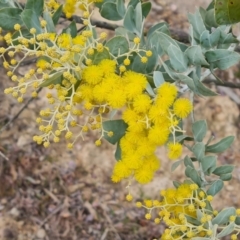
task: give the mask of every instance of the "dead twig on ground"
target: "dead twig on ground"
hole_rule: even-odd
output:
[[[5,155],[0,151],[0,158],[1,156],[4,160],[9,161],[8,157]]]
[[[8,121],[0,130],[0,135],[4,130],[8,129],[6,128],[12,124],[10,123],[13,123],[20,115],[28,106],[34,99],[32,96],[23,106],[18,112],[17,114],[13,116],[13,118]],[[38,94],[42,89],[43,88],[39,88],[37,91]]]

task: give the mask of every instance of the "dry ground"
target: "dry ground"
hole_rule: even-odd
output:
[[[126,183],[114,184],[110,181],[111,171],[114,164],[114,147],[106,143],[97,149],[93,143],[95,136],[89,133],[85,142],[79,142],[72,151],[66,150],[64,142],[51,146],[48,150],[36,145],[32,141],[32,137],[37,131],[35,120],[40,109],[45,107],[47,103],[44,99],[44,91],[42,91],[39,98],[30,104],[8,129],[0,134],[0,149],[10,160],[6,161],[0,158],[0,240],[120,240],[149,240],[160,236],[164,228],[163,224],[158,226],[144,219],[144,211],[135,208],[133,203],[128,203],[124,200]],[[236,135],[236,140],[232,148],[227,152],[219,156],[219,163],[236,164],[233,180],[226,185],[215,204],[216,209],[220,209],[226,206],[233,206],[240,207],[239,180],[240,173],[239,126],[239,105],[240,94],[239,90],[227,90],[223,88],[216,88],[220,96],[210,99],[196,99],[196,119],[207,119],[209,126],[209,135],[214,134],[217,139],[229,135]],[[180,29],[187,28],[185,13],[194,10],[195,6],[200,4],[204,5],[207,1],[189,1],[181,0],[169,2],[160,0],[154,4],[155,11],[148,20],[154,22],[164,18],[173,27]],[[171,180],[182,180],[184,177],[182,168],[172,174],[170,170],[172,164],[165,158],[165,149],[159,149],[158,154],[162,161],[162,167],[157,173],[153,182],[145,186],[133,185],[132,190],[136,199],[151,198],[158,196],[159,190],[172,186]],[[0,69],[1,78],[0,87],[0,127],[7,123],[18,112],[21,107],[13,98],[3,95],[3,89],[12,84],[4,75],[4,70]],[[226,80],[240,82],[240,78],[234,77],[239,69],[235,68],[225,73],[218,73]],[[189,130],[188,121],[185,126]]]

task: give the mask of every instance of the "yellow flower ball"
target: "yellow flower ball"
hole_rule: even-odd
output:
[[[185,118],[189,115],[193,108],[192,104],[190,100],[185,98],[180,98],[176,100],[173,106],[173,110],[176,116],[180,117],[181,118]]]

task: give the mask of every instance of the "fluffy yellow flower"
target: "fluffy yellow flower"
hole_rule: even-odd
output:
[[[67,18],[70,18],[72,16],[75,11],[75,7],[77,0],[66,0],[64,5],[63,7],[63,11],[66,15]]]
[[[179,143],[169,143],[168,146],[168,157],[173,160],[174,159],[176,159],[180,157],[182,153],[182,145]]]
[[[172,105],[177,95],[177,87],[174,85],[167,82],[165,82],[158,88],[157,93],[157,103],[158,101],[161,105],[166,106],[168,107]]]
[[[138,121],[138,120],[142,118],[142,116],[137,113],[137,112],[130,108],[129,108],[127,109],[123,112],[123,114],[122,119],[127,123],[134,123]]]
[[[70,35],[66,33],[64,33],[60,35],[57,40],[57,43],[60,48],[68,48],[70,47],[72,43],[72,39]]]
[[[49,64],[46,60],[42,59],[39,59],[36,64],[37,67],[43,69],[43,70],[47,68]]]
[[[101,82],[102,81],[103,73],[103,72],[100,67],[95,65],[93,65],[86,67],[83,71],[82,75],[82,79],[89,84],[95,85]]]
[[[167,142],[170,132],[168,128],[166,127],[159,127],[161,126],[157,127],[156,126],[152,127],[149,131],[148,138],[151,143],[149,144],[155,144],[159,146],[163,145]]]
[[[136,97],[133,102],[133,106],[135,111],[139,113],[146,113],[150,108],[151,104],[151,100],[149,96],[145,94],[143,94],[136,96]]]
[[[152,170],[153,171],[157,171],[160,167],[160,160],[154,155],[156,154],[152,154],[152,155],[144,159],[144,167],[146,167]]]
[[[164,125],[164,126],[168,125],[168,124],[170,120],[168,119],[169,113],[168,114],[168,109],[164,108],[166,107],[161,107],[156,105],[152,105],[149,111],[148,116],[151,121],[156,124],[160,125]]]
[[[126,71],[124,74],[123,79],[126,84],[126,93],[128,97],[130,100],[134,99],[137,95],[141,94],[146,87],[147,85],[147,79],[145,76],[145,75],[131,71]]]
[[[159,97],[160,96],[168,98],[174,98],[172,99],[176,98],[177,94],[177,87],[174,85],[170,83],[166,82],[164,83],[159,87],[157,91]]]
[[[129,169],[135,170],[140,168],[143,164],[143,160],[142,160],[140,155],[139,154],[135,152],[134,154],[129,155],[123,159],[123,161]]]
[[[86,42],[86,37],[82,36],[83,35],[79,35],[75,37],[75,39],[74,37],[72,41],[73,43],[73,44],[77,45],[84,46]]]
[[[112,177],[117,177],[121,179],[126,178],[130,176],[132,172],[123,161],[119,160],[120,161],[116,162],[114,168]]]
[[[81,84],[83,85],[80,85],[78,89],[77,90],[77,91],[81,97],[83,99],[89,101],[93,100],[93,89],[90,85],[86,84]]]
[[[175,112],[176,116],[180,117],[181,118],[185,118],[189,115],[193,108],[192,104],[189,99],[184,98],[180,98],[176,100],[173,106],[174,114]]]
[[[116,67],[116,62],[113,60],[106,59],[102,60],[98,66],[99,66],[99,67],[102,71],[104,75],[107,75],[115,73]]]
[[[115,88],[113,92],[109,93],[107,97],[107,103],[113,108],[119,108],[123,107],[126,103],[125,89],[122,87],[118,87],[120,88]]]
[[[145,184],[150,182],[153,178],[154,173],[151,169],[147,168],[143,165],[143,167],[142,167],[135,172],[134,176],[137,182],[142,183],[140,184]]]

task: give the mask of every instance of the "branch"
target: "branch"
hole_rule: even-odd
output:
[[[216,85],[217,86],[221,86],[231,88],[235,88],[240,89],[240,83],[227,82],[225,81],[220,82],[215,80],[209,79],[205,79],[203,82],[203,83],[210,84],[212,83]]]
[[[170,28],[170,32],[172,37],[177,40],[184,43],[189,43],[189,35],[185,32],[181,30],[173,28]],[[108,30],[113,31],[117,28],[120,27],[122,27],[122,25],[108,23],[103,21],[99,21],[94,19],[91,20],[92,25],[93,25],[99,28],[103,28]],[[63,13],[61,17],[70,21],[73,21],[73,19],[76,23],[83,24],[83,19],[82,21],[81,17],[74,15],[70,18],[66,18],[66,17]]]

